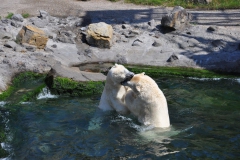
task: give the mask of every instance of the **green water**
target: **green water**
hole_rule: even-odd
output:
[[[49,95],[42,99],[38,99],[29,103],[15,104],[8,102],[4,103],[0,102],[1,110],[1,115],[0,119],[7,135],[6,142],[2,143],[3,148],[7,150],[9,154],[8,158],[13,159],[20,160],[24,159],[29,160],[67,160],[96,159],[181,159],[238,159],[240,155],[240,84],[239,80],[230,79],[211,80],[165,77],[156,80],[168,101],[169,112],[171,124],[171,128],[167,129],[151,129],[140,125],[135,117],[131,116],[124,116],[120,115],[115,112],[103,112],[97,108],[101,94],[90,97],[68,97],[64,96],[52,97]]]

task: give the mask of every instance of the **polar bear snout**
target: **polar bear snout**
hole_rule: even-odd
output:
[[[125,79],[121,82],[121,85],[123,85],[127,82],[131,80],[133,78],[134,74],[133,72],[129,72],[127,73],[126,73],[125,77],[126,75]]]
[[[133,72],[129,72],[126,74],[126,78],[129,82],[131,80],[134,75],[134,73]]]

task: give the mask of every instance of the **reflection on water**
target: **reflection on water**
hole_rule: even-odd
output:
[[[1,102],[2,109],[1,114],[8,122],[8,129],[6,132],[12,137],[6,144],[10,145],[11,159],[59,159],[63,160],[82,159],[169,159],[237,159],[240,155],[240,97],[240,85],[237,80],[211,80],[175,78],[170,78],[166,77],[157,79],[158,84],[166,96],[168,102],[171,125],[170,129],[151,128],[140,126],[135,117],[118,115],[116,112],[103,112],[97,108],[100,96],[96,97],[67,97],[61,96],[54,99],[47,98],[39,99],[33,102],[15,105]]]

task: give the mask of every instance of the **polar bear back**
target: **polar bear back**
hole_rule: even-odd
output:
[[[126,105],[133,114],[137,116],[139,121],[144,124],[147,125],[152,125],[156,127],[163,127],[161,128],[169,127],[170,125],[168,110],[167,102],[165,97],[163,93],[159,88],[156,82],[150,77],[146,75],[142,74],[137,74],[129,81],[127,86],[129,86],[132,90],[127,92],[125,100],[126,101]]]

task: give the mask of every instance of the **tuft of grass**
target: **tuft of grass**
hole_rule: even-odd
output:
[[[125,0],[125,2],[137,4],[146,5],[152,5],[159,6],[157,5],[164,6],[172,7],[175,6],[181,6],[185,8],[192,9],[192,8],[195,9],[239,9],[240,7],[240,0],[212,0],[212,2],[208,4],[201,4],[193,3],[192,1],[184,0]]]
[[[29,13],[22,13],[23,18],[27,18],[31,15]]]
[[[11,13],[7,13],[9,14],[4,18],[11,19],[14,14],[10,12]]]

